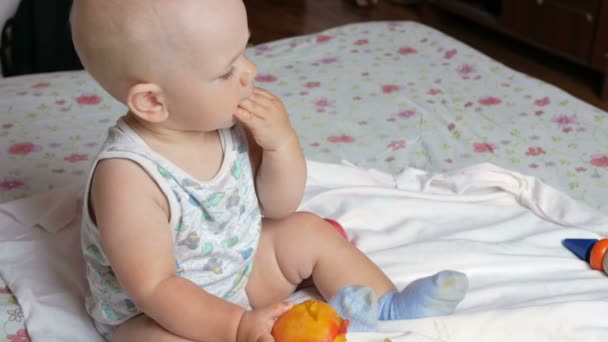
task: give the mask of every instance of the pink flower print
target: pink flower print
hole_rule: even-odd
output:
[[[3,124],[2,127],[4,129],[9,129],[13,127],[13,124],[11,123],[6,123],[8,124]]]
[[[473,65],[468,64],[464,64],[458,68],[457,71],[461,76],[462,77],[468,76],[476,71]]]
[[[396,151],[402,149],[406,147],[406,143],[404,140],[400,140],[398,141],[393,141],[387,145],[387,147],[392,149],[392,151]]]
[[[397,91],[400,90],[400,87],[396,85],[392,84],[387,84],[389,85],[383,85],[382,88],[382,92],[385,94],[389,94]]]
[[[500,104],[502,101],[501,99],[495,97],[489,96],[490,97],[486,97],[479,99],[479,103],[485,106],[489,106],[496,105]]]
[[[448,126],[448,130],[451,132],[455,129],[456,125],[454,123],[450,123]]]
[[[539,165],[534,163],[530,164],[529,163],[529,167],[535,169],[539,167]]]
[[[442,90],[434,88],[433,88],[428,91],[428,94],[433,96],[444,93],[442,91]]]
[[[543,147],[529,147],[527,152],[525,154],[528,156],[538,156],[546,153],[545,152],[542,148]]]
[[[102,98],[94,94],[82,94],[82,95],[77,98],[76,97],[76,102],[81,105],[95,105],[99,104],[102,100]]]
[[[580,173],[587,171],[588,170],[584,167],[577,167],[575,170]]]
[[[315,88],[320,86],[320,82],[308,82],[304,85],[308,88]]]
[[[456,49],[452,49],[445,52],[444,57],[446,59],[450,59],[456,55],[458,51]]]
[[[15,178],[7,177],[5,177],[3,181],[0,182],[0,190],[5,191],[9,191],[17,189],[22,189],[27,187],[25,182],[23,180]]]
[[[329,100],[325,98],[324,98],[317,100],[314,104],[318,107],[328,107],[332,106],[332,102]]]
[[[9,321],[21,322],[23,319],[23,314],[21,310],[21,308],[16,308],[13,310],[7,310],[7,312],[9,316]]]
[[[404,55],[408,55],[417,53],[417,50],[414,49],[410,47],[403,47],[398,50],[398,52],[399,54]]]
[[[465,103],[465,108],[468,108],[473,106],[473,102],[469,101],[470,102]]]
[[[535,111],[535,116],[540,116],[544,114],[544,111],[540,110],[536,110],[538,111]]]
[[[55,101],[55,105],[56,104],[61,106],[65,104],[67,102],[64,100],[59,100]]]
[[[355,42],[355,45],[361,46],[362,45],[366,45],[370,42],[366,39],[360,39]]]
[[[254,48],[256,52],[267,52],[271,50],[270,46],[263,44],[265,45],[261,45],[257,46]]]
[[[400,118],[408,119],[416,115],[417,113],[415,110],[410,109],[402,111],[397,114]]]
[[[328,35],[317,35],[316,38],[316,42],[319,43],[323,43],[329,41],[332,37]]]
[[[576,124],[576,120],[575,117],[566,115],[562,115],[558,117],[553,119],[552,121],[558,124],[559,127],[562,128],[565,126],[571,125],[572,124]]]
[[[604,155],[600,156],[593,156],[591,162],[591,164],[597,167],[608,167],[608,157],[607,155]]]
[[[338,58],[334,57],[329,57],[327,58],[323,58],[320,62],[323,64],[330,64],[334,63],[338,61]]]
[[[475,143],[474,146],[475,152],[480,153],[493,153],[496,147],[495,145],[487,143]]]
[[[37,89],[46,88],[50,86],[50,83],[46,82],[41,82],[39,83],[38,83],[32,86],[32,88]]]
[[[562,132],[566,133],[570,133],[573,129],[570,127],[566,127],[562,129]]]
[[[12,145],[9,149],[9,153],[15,155],[27,155],[33,152],[36,152],[41,150],[42,149],[38,146],[28,142],[29,143],[19,143]]]
[[[328,137],[327,141],[334,143],[350,143],[354,142],[354,138],[352,136],[346,135],[341,135],[337,136],[332,136]]]
[[[69,162],[71,163],[75,163],[80,161],[84,161],[88,160],[88,156],[85,154],[72,154],[69,156],[64,158],[64,160]]]
[[[267,74],[261,74],[256,77],[256,81],[262,83],[270,83],[275,82],[277,81],[277,77],[273,76],[275,75]]]
[[[12,342],[31,342],[31,341],[25,329],[20,329],[13,335],[8,335],[7,338]]]
[[[535,105],[540,106],[545,106],[549,104],[550,103],[550,99],[547,97],[543,97],[543,98],[535,100]]]

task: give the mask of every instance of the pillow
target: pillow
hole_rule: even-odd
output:
[[[0,274],[19,301],[24,314],[29,335],[35,341],[83,341],[100,342],[105,341],[97,332],[84,307],[84,298],[87,286],[85,275],[84,261],[80,252],[80,190],[83,186],[74,186],[29,198],[0,205]]]

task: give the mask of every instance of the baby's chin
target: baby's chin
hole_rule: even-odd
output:
[[[235,125],[236,125],[238,121],[234,115],[233,115],[226,124],[224,128],[231,128]]]

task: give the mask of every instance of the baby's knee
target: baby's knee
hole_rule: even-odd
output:
[[[296,219],[300,220],[304,222],[304,224],[313,225],[318,225],[323,223],[324,221],[320,216],[314,213],[305,211],[301,211],[293,214],[296,218]]]
[[[293,224],[290,224],[291,230],[290,234],[292,238],[295,236],[303,238],[324,239],[338,238],[342,239],[337,229],[330,223],[315,213],[307,212],[298,212],[293,214]]]
[[[317,214],[310,212],[303,211],[301,212],[297,212],[293,214],[296,225],[300,227],[300,230],[309,231],[315,230],[326,225],[328,223],[322,218]]]

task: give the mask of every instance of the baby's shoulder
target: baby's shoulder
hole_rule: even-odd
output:
[[[97,201],[115,203],[137,203],[141,204],[146,202],[155,203],[164,203],[164,197],[159,187],[140,165],[128,159],[113,158],[100,160],[95,167],[90,188],[91,199]]]

